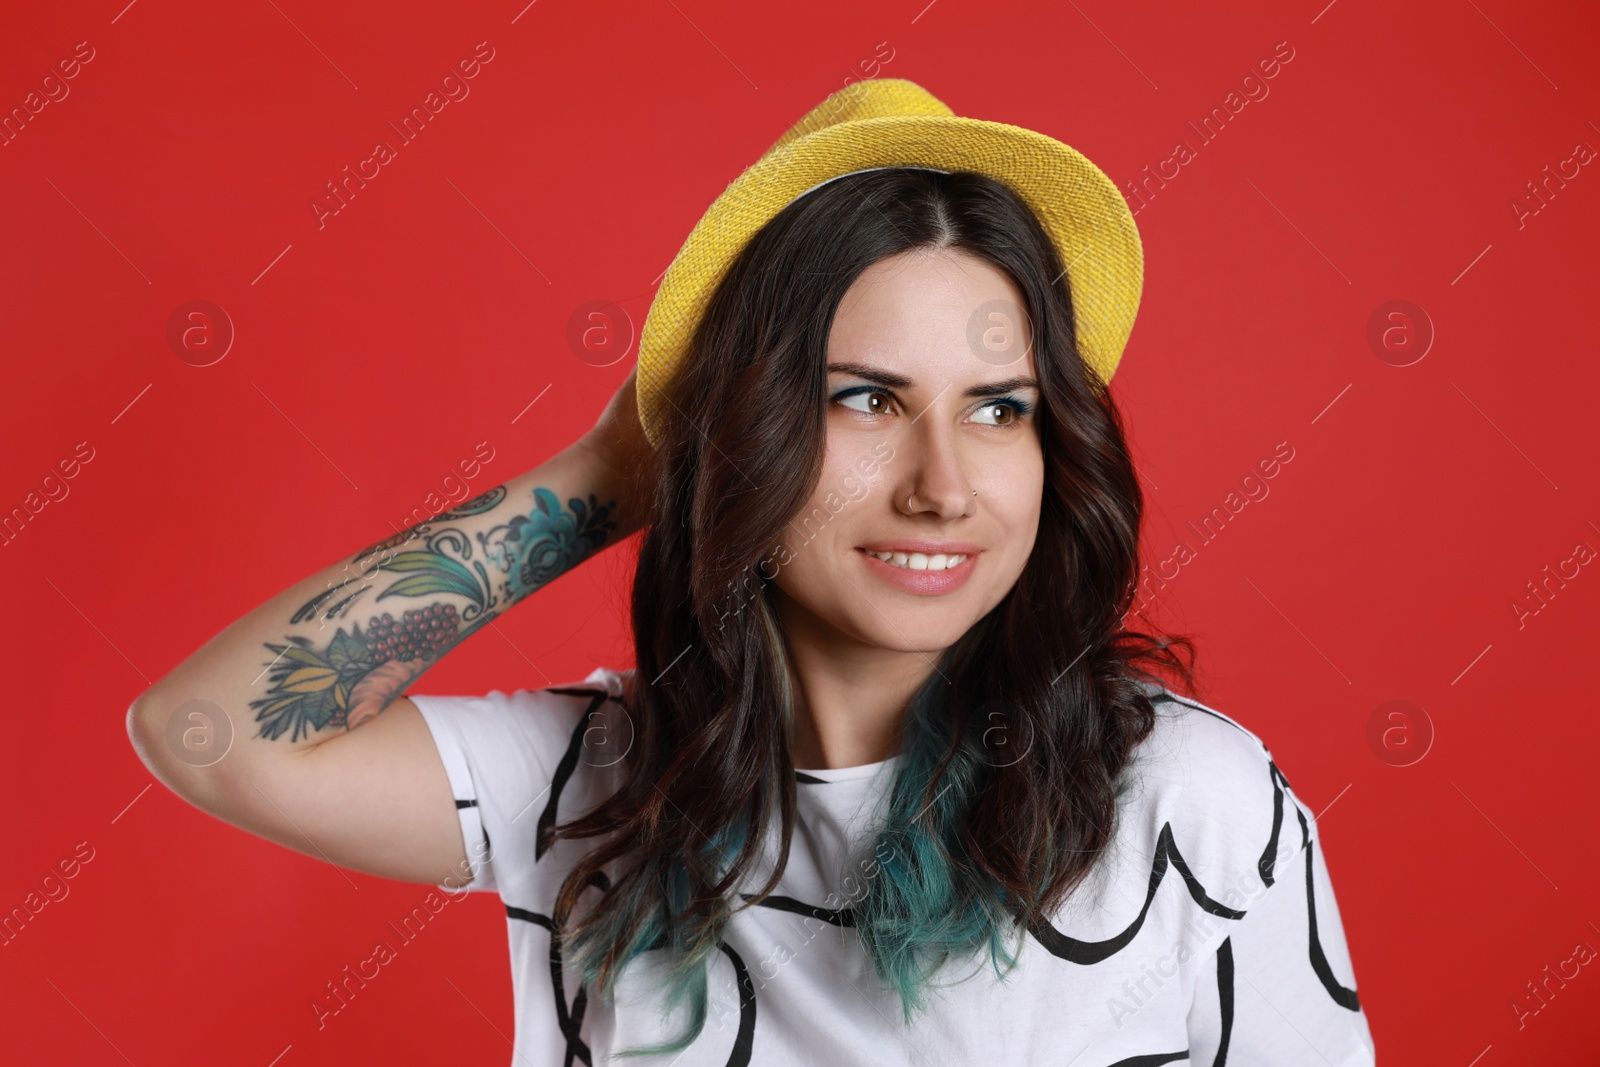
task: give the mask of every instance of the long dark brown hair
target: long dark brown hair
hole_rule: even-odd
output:
[[[851,917],[883,983],[901,994],[907,1022],[923,1005],[923,986],[944,961],[983,949],[1014,964],[1004,945],[1059,908],[1113,837],[1123,766],[1154,725],[1153,701],[1164,668],[1194,690],[1191,640],[1124,629],[1136,593],[1143,498],[1110,392],[1077,354],[1068,275],[1033,212],[1006,184],[985,175],[890,167],[834,179],[788,205],[751,239],[719,283],[668,393],[652,519],[640,546],[631,603],[638,664],[625,699],[637,733],[618,792],[581,818],[554,828],[550,837],[603,838],[567,874],[555,907],[557,950],[608,1001],[619,971],[643,951],[671,950],[668,1008],[689,1002],[691,1023],[677,1040],[632,1053],[676,1052],[699,1035],[706,1017],[706,966],[732,913],[773,892],[787,860],[796,814],[789,656],[770,598],[774,551],[818,484],[826,448],[827,340],[842,296],[865,269],[884,257],[920,248],[957,248],[1009,275],[1026,300],[1040,385],[1038,417],[1045,473],[1037,542],[1013,589],[943,654],[906,710],[894,780],[874,838],[871,875]],[[775,819],[779,854],[765,883],[730,900],[757,864]],[[574,926],[566,923],[590,886],[603,891]]]

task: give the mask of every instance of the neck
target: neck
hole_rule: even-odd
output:
[[[785,636],[794,698],[794,734],[792,755],[796,769],[835,769],[879,762],[897,753],[901,729],[910,699],[933,671],[939,652],[903,651],[858,642],[827,626],[775,589],[776,609]]]

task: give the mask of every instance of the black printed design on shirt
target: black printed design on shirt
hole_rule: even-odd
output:
[[[722,943],[719,947],[729,958],[734,968],[739,992],[740,1008],[740,1021],[733,1048],[726,1067],[748,1067],[752,1060],[754,1035],[757,1015],[754,985],[747,968],[739,954],[729,945]]]
[[[1217,950],[1217,979],[1221,1037],[1212,1067],[1225,1067],[1232,1029],[1234,1006],[1234,969],[1231,938],[1225,938]]]
[[[506,907],[508,918],[529,922],[542,927],[551,934],[549,956],[557,1024],[566,1041],[566,1053],[564,1067],[571,1067],[575,1058],[586,1064],[592,1064],[591,1051],[580,1035],[587,1004],[587,989],[581,985],[569,1006],[565,996],[563,965],[559,942],[555,936],[555,926],[551,917],[533,911],[508,905]],[[591,877],[585,888],[594,887],[604,892],[609,889],[609,881],[604,873],[596,871]]]
[[[1175,844],[1170,823],[1165,823],[1160,832],[1151,867],[1145,902],[1137,916],[1121,933],[1101,941],[1087,941],[1074,938],[1060,932],[1047,920],[1041,920],[1030,926],[1030,931],[1039,942],[1055,956],[1079,964],[1099,963],[1125,948],[1134,938],[1142,927],[1169,865],[1178,870],[1195,902],[1207,913],[1233,920],[1242,919],[1246,912],[1228,907],[1211,898],[1196,876],[1192,873]]]
[[[1306,886],[1310,961],[1314,971],[1334,1002],[1351,1011],[1361,1011],[1360,1004],[1356,991],[1339,983],[1333,974],[1318,933],[1315,902],[1314,879],[1314,853],[1310,845],[1309,829],[1304,814],[1296,808],[1302,832],[1303,848],[1306,859]]]
[[[575,696],[587,696],[591,698],[569,740],[568,747],[557,767],[550,786],[550,795],[537,823],[535,843],[535,860],[542,858],[549,846],[547,836],[556,823],[560,797],[578,765],[586,732],[595,713],[608,699],[613,699],[605,689],[598,690],[563,688],[548,691]]]
[[[1190,1050],[1186,1049],[1177,1052],[1140,1055],[1117,1061],[1108,1067],[1155,1067],[1188,1058]]]
[[[832,909],[806,904],[791,897],[773,894],[755,902],[757,906],[766,907],[820,920],[841,927],[853,927],[855,924],[852,909]],[[748,901],[755,900],[754,894],[740,893],[741,897]]]

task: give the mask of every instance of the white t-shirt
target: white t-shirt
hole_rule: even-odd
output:
[[[1313,821],[1257,736],[1215,710],[1156,689],[1157,727],[1135,751],[1113,843],[1047,927],[1025,936],[1017,966],[1000,982],[986,951],[966,967],[952,962],[936,973],[931,1008],[906,1028],[898,995],[880,985],[848,918],[872,870],[868,815],[889,784],[898,758],[852,768],[797,771],[798,819],[787,867],[772,898],[734,914],[708,977],[708,1019],[701,1034],[681,1055],[614,1060],[613,1051],[660,1041],[683,1030],[686,1014],[660,1019],[665,949],[644,953],[620,973],[612,1008],[577,987],[569,967],[557,985],[550,949],[550,915],[563,875],[593,840],[563,841],[536,857],[536,828],[590,811],[616,788],[631,730],[618,673],[601,667],[579,684],[474,697],[411,696],[431,729],[450,780],[474,867],[467,891],[498,891],[507,909],[516,1024],[513,1064],[529,1067],[639,1063],[683,1066],[979,1065],[1281,1067],[1297,1064],[1363,1067],[1376,1062],[1333,890]]]

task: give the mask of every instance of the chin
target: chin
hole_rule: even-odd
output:
[[[919,618],[912,616],[900,616],[887,610],[883,615],[874,614],[874,619],[860,621],[864,624],[863,640],[876,646],[898,652],[942,652],[961,638],[977,618],[957,622],[948,614],[937,619]]]

